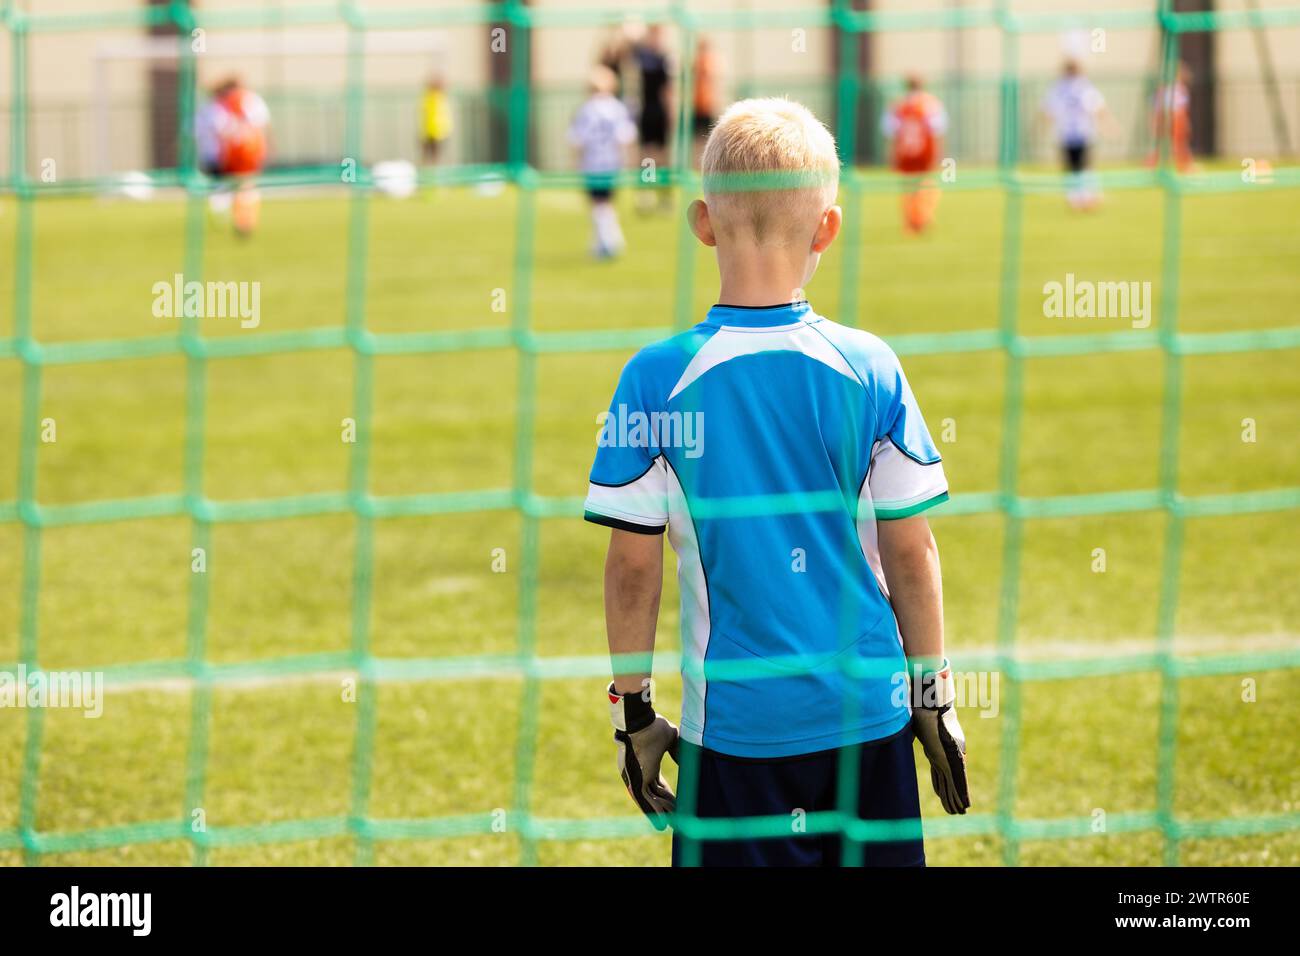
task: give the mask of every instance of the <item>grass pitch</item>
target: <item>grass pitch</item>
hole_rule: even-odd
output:
[[[63,670],[185,658],[191,539],[188,519],[167,518],[48,529],[43,535],[38,632],[40,665]],[[997,327],[1004,197],[992,191],[946,194],[935,233],[919,240],[902,236],[893,195],[868,195],[861,206],[862,243],[834,247],[808,291],[815,310],[887,336]],[[375,528],[371,652],[385,658],[511,653],[516,649],[521,519],[506,510],[379,520]],[[350,447],[340,440],[340,420],[354,413],[350,351],[213,359],[207,372],[205,494],[220,501],[345,490]],[[220,828],[348,815],[356,713],[334,676],[215,689],[203,812]],[[509,488],[512,481],[518,358],[509,350],[376,358],[370,491],[385,495]],[[223,664],[349,649],[355,524],[348,516],[217,525],[211,551],[206,658]],[[513,315],[492,310],[494,290],[512,291],[517,194],[442,188],[403,202],[376,198],[369,207],[366,325],[375,332],[503,328]],[[383,819],[480,814],[514,807],[522,683],[496,678],[384,683],[379,691],[370,816]],[[57,421],[57,442],[39,446],[37,493],[43,505],[181,492],[186,361],[163,357],[46,368],[40,414]],[[33,332],[44,343],[174,332],[175,320],[153,318],[151,286],[183,271],[184,204],[45,199],[36,205]],[[1019,491],[1044,496],[1157,487],[1164,359],[1153,350],[1027,361]],[[100,721],[52,709],[45,718],[36,825],[43,834],[184,818],[191,699],[188,687],[146,684],[112,690]],[[1029,652],[1048,657],[1150,649],[1154,639],[1165,516],[1157,512],[1028,523],[1016,639]],[[1031,819],[1151,811],[1156,799],[1157,674],[1142,673],[1026,685],[1015,813]],[[1300,719],[1300,674],[1295,670],[1182,680],[1175,809],[1192,819],[1295,812],[1300,782],[1285,742]],[[1300,193],[1279,191],[1184,197],[1179,326],[1187,332],[1289,327],[1300,321]],[[1179,472],[1182,493],[1207,494],[1300,486],[1300,386],[1294,350],[1186,358]],[[1300,512],[1188,521],[1176,631],[1184,653],[1294,645],[1300,619]],[[539,194],[531,320],[535,329],[584,331],[671,325],[679,215],[636,216],[630,193],[619,198],[630,253],[613,264],[588,260],[585,199],[574,191]],[[344,323],[349,201],[345,196],[268,196],[259,235],[241,243],[214,217],[205,232],[204,278],[261,282],[261,326],[241,331],[233,320],[205,319],[204,334],[254,336]],[[1150,282],[1159,308],[1164,196],[1154,189],[1112,192],[1098,215],[1070,216],[1057,196],[1025,197],[1019,328],[1031,335],[1124,331],[1128,320],[1044,319],[1041,286],[1065,277]],[[542,817],[628,817],[634,810],[617,778],[600,678],[544,682],[529,810]],[[903,358],[935,438],[949,419],[952,440],[940,442],[954,496],[997,490],[1006,369],[1000,351]],[[539,495],[583,495],[597,426],[627,351],[542,356],[538,364],[532,484]],[[542,656],[602,654],[601,570],[607,533],[572,517],[542,522],[534,633]],[[932,519],[943,557],[950,656],[992,647],[996,637],[1004,522],[998,515],[944,516]],[[501,835],[379,842],[378,863],[517,863],[523,846],[508,825]],[[1024,864],[1160,863],[1157,834],[1117,834],[1024,844]],[[1185,842],[1187,864],[1300,864],[1300,832]],[[667,841],[647,830],[643,839],[542,842],[541,864],[667,863]],[[351,863],[352,839],[334,836],[211,851],[213,863]],[[996,810],[1002,716],[965,711],[975,812]],[[22,528],[0,524],[0,662],[17,660]],[[21,364],[0,358],[0,501],[16,496]],[[0,710],[0,831],[17,826],[25,715]],[[45,863],[189,863],[193,848],[180,840],[44,855]],[[996,836],[929,840],[932,864],[998,863]],[[702,315],[716,293],[712,261],[696,249],[695,313]],[[677,648],[676,586],[667,582],[659,647]],[[14,203],[0,202],[0,263],[14,262]],[[859,315],[840,314],[841,269],[857,268]],[[12,334],[13,277],[0,272],[0,337]],[[679,681],[660,674],[663,711],[676,715]],[[927,818],[942,814],[925,776],[920,789]],[[506,549],[507,572],[492,572],[493,548]],[[1256,702],[1242,702],[1243,679],[1257,679]],[[1257,442],[1242,442],[1244,418],[1256,422]],[[1106,549],[1106,572],[1093,571],[1095,548]]]

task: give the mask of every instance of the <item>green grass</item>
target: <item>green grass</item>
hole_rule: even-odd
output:
[[[384,683],[378,691],[370,816],[383,820],[506,813],[502,834],[378,842],[373,860],[388,864],[516,864],[525,848],[509,824],[515,806],[523,682],[511,676]],[[38,628],[40,664],[51,669],[184,659],[192,546],[188,519],[162,518],[50,529],[42,534]],[[385,658],[510,654],[517,644],[523,521],[509,510],[380,520],[374,526],[370,650]],[[918,241],[900,234],[894,196],[869,194],[861,205],[862,245],[833,247],[809,291],[816,310],[887,336],[996,327],[1004,197],[991,191],[946,194],[936,231]],[[351,808],[356,710],[335,673],[314,679],[219,687],[213,692],[204,811],[213,828],[345,816]],[[345,490],[349,459],[339,422],[353,413],[353,356],[346,350],[212,360],[206,378],[205,493],[220,501]],[[514,460],[518,358],[511,349],[376,358],[370,490],[383,496],[509,488]],[[366,325],[383,332],[505,328],[518,306],[512,286],[517,195],[443,189],[408,200],[370,203]],[[333,516],[217,525],[210,547],[206,658],[222,664],[350,649],[355,519]],[[186,364],[181,356],[49,367],[43,373],[40,416],[57,420],[58,441],[38,448],[37,498],[48,504],[182,492]],[[1157,487],[1164,357],[1155,351],[1027,361],[1019,491],[1037,497]],[[43,342],[147,336],[176,330],[151,314],[151,286],[183,268],[184,205],[44,198],[36,204],[33,333]],[[1145,673],[1029,684],[1025,690],[1015,812],[1024,819],[1123,814],[1155,809],[1159,676]],[[99,722],[52,710],[44,718],[36,823],[43,834],[184,818],[191,699],[185,684],[115,689]],[[1158,512],[1027,523],[1016,640],[1040,656],[1135,650],[1154,641],[1166,517]],[[1181,681],[1175,810],[1194,820],[1300,811],[1300,783],[1283,745],[1300,716],[1300,675],[1295,670]],[[1187,358],[1184,368],[1178,487],[1190,495],[1300,486],[1300,385],[1293,350]],[[1179,324],[1187,332],[1300,325],[1300,194],[1246,191],[1184,199]],[[1188,521],[1176,629],[1185,653],[1291,643],[1300,631],[1300,512]],[[584,199],[568,190],[539,194],[531,324],[549,332],[671,325],[679,216],[635,216],[629,194],[620,198],[631,252],[613,264],[587,260]],[[261,233],[242,244],[215,218],[205,231],[204,277],[262,282],[260,329],[207,319],[204,334],[250,336],[341,324],[345,317],[348,199],[268,196]],[[1101,214],[1075,218],[1054,195],[1025,197],[1019,325],[1027,335],[1124,330],[1126,321],[1044,319],[1042,283],[1065,277],[1149,281],[1161,302],[1162,193],[1113,192]],[[539,698],[528,810],[542,817],[627,818],[633,810],[618,781],[599,677],[546,680]],[[906,358],[904,362],[936,438],[949,421],[955,439],[941,443],[954,496],[997,490],[1007,359],[999,351]],[[532,486],[539,495],[583,495],[597,425],[627,351],[547,355],[538,360]],[[572,518],[542,521],[534,640],[544,657],[602,653],[601,571],[606,533]],[[943,555],[949,647],[954,658],[996,642],[1004,521],[999,515],[939,516],[933,522]],[[1159,864],[1163,850],[1158,834],[1103,833],[1087,838],[1025,843],[1024,864]],[[644,838],[543,842],[535,851],[540,864],[666,863],[668,840],[647,830]],[[213,848],[208,863],[336,864],[355,859],[352,839],[324,833],[294,842]],[[1300,864],[1300,833],[1186,841],[1185,864]],[[995,811],[1004,716],[965,712],[975,810]],[[0,523],[0,661],[16,661],[23,540],[19,526]],[[0,502],[16,496],[21,365],[0,358]],[[17,826],[26,715],[0,710],[0,832]],[[188,863],[194,854],[186,840],[44,855],[42,863]],[[998,863],[998,837],[931,839],[932,863]],[[708,250],[695,249],[694,310],[702,314],[717,290]],[[676,584],[666,582],[659,646],[676,648]],[[14,262],[14,202],[0,200],[0,263]],[[858,316],[839,313],[846,255],[858,273]],[[0,339],[12,334],[13,275],[0,272]],[[661,673],[661,702],[675,715],[679,682]],[[925,776],[920,790],[927,819],[942,815]],[[1258,442],[1241,442],[1242,418],[1255,419]],[[1255,702],[1241,700],[1244,678],[1256,680]],[[1106,572],[1091,569],[1096,548],[1106,550]],[[508,557],[504,574],[492,570],[495,548]],[[0,851],[0,864],[23,862],[20,852]],[[507,311],[493,310],[495,290],[505,290]]]

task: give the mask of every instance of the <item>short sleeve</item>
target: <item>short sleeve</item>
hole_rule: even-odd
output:
[[[946,134],[948,127],[948,116],[945,109],[940,105],[930,114],[929,121],[931,130],[936,136],[941,136]]]
[[[268,125],[270,121],[270,112],[265,100],[259,95],[251,91],[245,91],[241,105],[246,119],[252,126],[260,128]]]
[[[654,431],[656,404],[646,400],[645,389],[634,359],[624,370],[609,409],[602,421],[584,509],[584,519],[597,524],[645,534],[662,534],[668,523],[668,483],[667,466],[657,443]]]
[[[948,486],[940,455],[931,437],[918,405],[896,356],[889,352],[889,363],[877,383],[877,418],[879,431],[874,442],[868,476],[868,485],[877,520],[899,519],[917,514],[948,499]]]

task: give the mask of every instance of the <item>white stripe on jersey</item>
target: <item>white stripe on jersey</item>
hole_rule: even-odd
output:
[[[724,326],[696,353],[669,395],[670,400],[711,369],[737,357],[769,351],[796,351],[824,364],[856,382],[861,381],[841,353],[807,321],[784,326],[756,328]]]

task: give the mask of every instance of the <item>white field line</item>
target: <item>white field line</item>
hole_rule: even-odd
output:
[[[1100,656],[1147,654],[1158,650],[1153,639],[1130,639],[1118,641],[1021,641],[1015,652],[1015,659],[1024,661],[1085,659]],[[1278,650],[1300,647],[1300,633],[1274,633],[1236,636],[1212,635],[1181,635],[1176,639],[1175,652],[1186,655]],[[220,679],[213,683],[222,688],[253,689],[311,684],[341,684],[345,680],[358,678],[357,672],[349,669],[332,669],[291,674]],[[188,694],[196,682],[191,677],[176,678],[150,678],[105,684],[105,692],[159,691]],[[451,678],[434,678],[389,676],[376,678],[377,683],[402,683],[436,679],[466,681],[521,676],[514,667],[502,667]],[[996,646],[985,645],[951,649],[958,669],[963,656],[992,655],[997,653]]]

